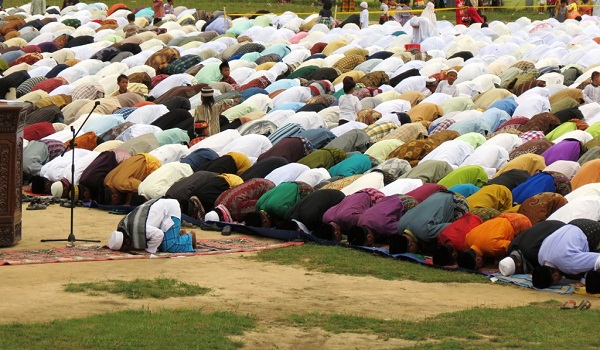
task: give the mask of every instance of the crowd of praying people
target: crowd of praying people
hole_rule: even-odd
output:
[[[334,28],[324,21],[329,12],[302,17],[290,12],[236,18],[181,6],[159,16],[150,8],[129,9],[125,4],[78,3],[59,9],[53,5],[35,16],[27,6],[7,9],[0,18],[0,71],[0,98],[28,103],[23,152],[23,175],[33,193],[82,202],[133,209],[109,237],[110,249],[179,252],[193,252],[197,234],[180,229],[183,214],[199,221],[241,223],[250,226],[300,231],[326,240],[364,246],[388,246],[391,254],[422,254],[432,256],[434,264],[476,270],[485,265],[497,266],[504,275],[531,273],[534,287],[545,288],[559,282],[562,277],[584,278],[589,293],[600,292],[600,68],[600,18],[583,14],[581,19],[533,21],[523,17],[507,24],[494,20],[486,27],[437,21],[429,2],[422,13],[405,22],[385,21],[381,24],[346,23]],[[72,127],[80,129],[75,149],[67,149]],[[75,174],[71,177],[71,156],[75,156]]]

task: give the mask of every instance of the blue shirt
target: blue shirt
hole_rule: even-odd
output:
[[[124,117],[120,114],[113,114],[111,115],[104,115],[91,121],[83,126],[82,131],[83,133],[92,131],[97,135],[101,135],[116,126],[124,123]]]

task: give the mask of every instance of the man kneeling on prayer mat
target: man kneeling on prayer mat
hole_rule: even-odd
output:
[[[471,270],[478,270],[482,268],[486,259],[497,259],[505,257],[508,253],[508,247],[513,239],[523,231],[532,226],[530,221],[525,215],[514,213],[506,213],[500,215],[477,226],[467,233],[465,237],[465,245],[466,251],[458,255],[456,259],[459,267]]]
[[[592,294],[600,293],[600,222],[587,219],[576,219],[561,227],[544,239],[538,253],[538,260],[539,266],[532,271],[532,283],[535,288],[542,289],[559,283],[563,275],[573,278],[585,278],[586,292]]]
[[[121,220],[116,231],[113,231],[109,239],[108,246],[111,250],[129,251],[134,250],[145,250],[149,253],[153,254],[160,250],[161,252],[180,253],[194,252],[196,247],[196,236],[195,232],[191,231],[187,233],[181,229],[181,210],[178,201],[174,199],[159,198],[154,200],[149,201],[139,206]]]

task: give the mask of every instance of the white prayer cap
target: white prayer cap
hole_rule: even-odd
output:
[[[58,182],[54,182],[51,187],[51,193],[53,196],[54,197],[61,198],[63,193],[63,185],[61,181],[56,181]]]
[[[122,247],[123,241],[123,233],[119,231],[113,231],[109,239],[108,244],[109,249],[114,250],[118,250]]]
[[[363,8],[368,8],[368,6],[367,2],[364,2],[364,1],[360,3],[360,7]]]
[[[502,275],[505,276],[510,276],[514,274],[516,269],[515,263],[513,258],[509,257],[506,257],[499,262],[499,269]]]
[[[205,221],[220,221],[219,215],[213,210],[205,214]]]

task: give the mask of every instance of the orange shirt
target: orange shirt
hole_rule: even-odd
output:
[[[472,249],[480,255],[484,257],[500,257],[506,255],[509,244],[518,234],[527,228],[532,227],[528,218],[521,214],[510,213],[501,215],[485,222],[471,230],[465,237],[465,246]]]

